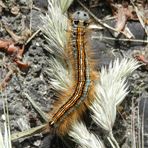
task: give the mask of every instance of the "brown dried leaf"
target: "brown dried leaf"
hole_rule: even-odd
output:
[[[125,11],[128,9],[126,8],[121,7],[118,9],[117,18],[116,28],[118,31],[122,31],[125,26],[127,19],[127,15],[126,17]]]
[[[129,8],[127,4],[123,4],[125,5],[119,7],[117,13],[116,17],[117,15],[117,21],[115,26],[116,30],[118,30],[120,32],[124,30],[127,20],[131,19],[135,19],[135,16],[132,10],[130,9]],[[118,34],[120,33],[116,34],[116,36],[120,35]]]

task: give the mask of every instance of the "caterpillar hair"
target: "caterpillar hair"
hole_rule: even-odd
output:
[[[97,77],[98,79],[98,75],[95,71],[94,66],[95,60],[93,60],[93,57],[90,49],[87,45],[87,29],[86,29],[89,23],[89,19],[90,19],[87,13],[83,11],[76,11],[72,16],[70,23],[71,24],[68,31],[67,36],[69,39],[67,37],[67,44],[65,47],[66,49],[63,58],[65,62],[64,64],[67,65],[67,68],[69,72],[71,80],[68,82],[70,83],[65,85],[68,86],[64,89],[59,90],[58,99],[54,104],[53,110],[49,112],[50,119],[49,120],[49,124],[50,128],[60,135],[65,135],[70,128],[73,122],[79,119],[84,112],[88,107],[92,101],[92,96],[94,89],[94,81]],[[57,62],[57,66],[58,65],[59,62]],[[68,81],[65,81],[66,84]],[[55,61],[54,64],[55,66]]]

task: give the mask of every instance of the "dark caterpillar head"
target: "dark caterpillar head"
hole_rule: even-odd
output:
[[[72,16],[73,21],[73,25],[76,26],[81,22],[81,24],[82,22],[84,26],[87,26],[89,22],[90,18],[88,14],[89,13],[87,13],[84,11],[76,11]]]

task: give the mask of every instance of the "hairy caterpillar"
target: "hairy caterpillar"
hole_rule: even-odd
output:
[[[86,109],[91,102],[94,97],[92,97],[94,84],[94,80],[98,77],[94,69],[94,63],[93,56],[90,50],[86,44],[87,40],[86,39],[86,29],[89,23],[90,18],[89,17],[87,13],[83,11],[78,11],[73,14],[71,22],[71,27],[69,35],[68,35],[70,39],[68,42],[67,49],[67,53],[64,53],[67,55],[67,59],[65,59],[70,61],[70,66],[72,66],[73,82],[67,91],[64,91],[60,93],[59,98],[54,105],[55,107],[52,112],[53,113],[49,112],[50,116],[49,125],[50,128],[60,135],[65,135],[70,128],[74,121],[79,119],[82,114]]]

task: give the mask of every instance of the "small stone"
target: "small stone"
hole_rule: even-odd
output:
[[[4,122],[6,119],[5,115],[3,114],[1,117],[1,118]]]
[[[37,42],[36,41],[36,46],[40,47],[39,46],[41,45]]]
[[[38,140],[34,142],[34,145],[38,147],[40,146],[41,142],[41,140]]]
[[[18,15],[20,10],[19,6],[13,6],[11,9],[11,13],[14,15]]]

